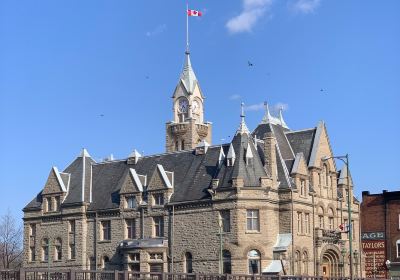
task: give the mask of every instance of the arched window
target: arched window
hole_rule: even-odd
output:
[[[109,268],[109,265],[110,261],[108,256],[104,256],[102,259],[102,269],[103,269],[105,270]]]
[[[334,213],[331,207],[330,209],[329,207],[328,212],[328,225],[330,230],[333,230],[335,228],[334,221]]]
[[[260,253],[256,250],[250,250],[248,254],[248,258],[249,274],[260,274],[260,268],[261,264],[260,262],[261,258]]]
[[[55,245],[54,247],[55,253],[55,257],[53,258],[57,261],[63,260],[62,259],[62,242],[61,238],[57,238],[55,241]]]
[[[297,251],[295,253],[295,274],[297,275],[301,275],[301,258],[300,253],[301,252]]]
[[[193,263],[192,254],[190,252],[186,252],[185,255],[185,272],[188,273],[193,273],[193,272],[192,261]]]
[[[48,238],[44,238],[42,241],[42,261],[48,262],[49,258],[49,240]]]
[[[304,275],[308,275],[308,254],[307,252],[303,252],[303,273]]]
[[[397,256],[399,259],[400,255],[400,240],[397,240],[396,243],[396,248]]]
[[[224,250],[223,253],[223,273],[226,274],[230,274],[232,273],[231,266],[231,254],[228,250]]]

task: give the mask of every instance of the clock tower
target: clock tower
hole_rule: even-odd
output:
[[[209,122],[204,122],[204,97],[191,64],[189,51],[185,51],[185,63],[177,86],[176,87],[172,97],[173,101],[173,120],[167,123],[166,124],[166,151],[169,152],[192,149],[196,147],[198,143],[204,140],[210,144],[211,144],[211,132],[212,124]]]

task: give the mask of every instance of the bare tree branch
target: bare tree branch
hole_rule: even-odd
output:
[[[20,258],[22,254],[22,237],[23,235],[22,226],[18,226],[16,220],[12,215],[9,209],[6,214],[0,216],[0,266],[5,269],[9,269],[20,265]]]

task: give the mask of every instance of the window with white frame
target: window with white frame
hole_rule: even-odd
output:
[[[126,197],[126,208],[131,209],[132,209],[136,208],[137,202],[136,204],[136,200],[134,196],[128,196],[130,197]]]
[[[163,206],[164,204],[164,194],[162,193],[157,193],[153,195],[153,205],[159,206]]]
[[[250,231],[258,231],[260,230],[259,217],[259,210],[251,209],[253,210],[247,210],[247,230]]]
[[[396,242],[396,246],[397,258],[400,258],[400,240],[397,240]]]

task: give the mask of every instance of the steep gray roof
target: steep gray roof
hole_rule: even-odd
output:
[[[286,132],[286,136],[295,154],[302,153],[304,157],[307,164],[309,163],[310,156],[315,134],[316,128],[311,128],[313,129],[309,129],[300,131],[290,131]]]

